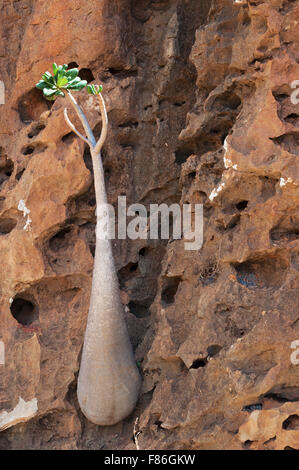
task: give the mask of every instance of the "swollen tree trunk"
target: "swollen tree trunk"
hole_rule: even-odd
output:
[[[138,397],[141,380],[135,361],[124,318],[123,307],[121,302],[117,276],[114,263],[110,238],[106,240],[101,232],[101,224],[99,208],[107,203],[104,179],[104,174],[100,151],[105,139],[107,131],[107,117],[102,96],[98,94],[102,118],[102,131],[100,139],[97,143],[81,109],[70,93],[66,95],[76,111],[83,125],[87,135],[87,139],[78,132],[69,120],[65,109],[65,118],[73,131],[89,144],[93,163],[97,211],[96,245],[90,304],[78,381],[77,396],[83,414],[92,422],[99,425],[113,425],[128,416],[134,408]]]

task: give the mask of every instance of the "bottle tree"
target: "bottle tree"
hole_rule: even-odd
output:
[[[47,71],[35,86],[42,91],[44,96],[48,100],[54,100],[60,97],[66,98],[77,114],[83,126],[85,136],[77,130],[69,118],[65,107],[64,114],[67,123],[73,132],[89,146],[92,158],[97,211],[96,244],[90,303],[78,380],[77,393],[79,404],[84,415],[92,422],[98,425],[113,425],[129,415],[134,408],[138,397],[141,381],[138,369],[135,361],[124,318],[123,307],[121,302],[118,281],[112,251],[111,241],[107,232],[103,230],[104,225],[103,220],[107,198],[101,154],[101,150],[107,136],[108,120],[105,104],[102,94],[102,87],[97,85],[87,85],[86,81],[81,79],[77,68],[68,69],[67,64],[59,66],[53,63],[53,74]],[[84,113],[71,92],[84,90],[85,86],[90,95],[95,96],[99,103],[102,120],[102,128],[100,138],[96,140]]]

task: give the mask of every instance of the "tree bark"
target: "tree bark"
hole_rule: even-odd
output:
[[[105,139],[104,119],[107,119],[103,98],[99,96],[103,124],[103,129],[100,140],[96,143],[92,132],[84,115],[71,94],[68,98],[78,114],[86,132],[91,151],[93,165],[97,210],[96,244],[91,296],[78,381],[77,394],[80,407],[84,415],[92,422],[99,425],[112,425],[127,417],[133,410],[137,401],[141,383],[141,379],[137,368],[127,330],[122,306],[110,239],[104,239],[101,232],[100,207],[107,203],[103,168],[100,151]]]

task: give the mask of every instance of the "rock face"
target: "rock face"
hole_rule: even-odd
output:
[[[0,449],[137,449],[197,449],[299,449],[299,366],[295,343],[299,338],[298,279],[298,163],[299,105],[292,83],[299,79],[298,31],[299,9],[295,1],[170,0],[36,1],[2,2],[0,71],[6,92],[0,115],[0,253],[2,264],[0,275],[0,339],[5,347],[5,365],[0,361]],[[142,393],[133,415],[113,427],[98,427],[88,422],[81,413],[76,398],[77,376],[89,303],[95,239],[95,206],[91,160],[87,147],[69,130],[63,119],[64,100],[59,98],[51,107],[34,85],[52,62],[79,65],[81,78],[103,84],[110,123],[109,134],[103,156],[109,203],[116,205],[119,195],[126,195],[128,204],[175,203],[204,204],[204,241],[200,251],[185,251],[184,240],[114,240],[113,249],[129,330],[143,378]],[[96,134],[100,132],[99,114],[95,101],[83,92],[78,97]]]

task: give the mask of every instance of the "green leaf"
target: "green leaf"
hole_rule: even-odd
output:
[[[56,92],[58,90],[54,89],[44,88],[43,91],[43,93],[45,97],[49,97],[53,96]]]
[[[82,80],[80,79],[82,78],[78,77],[73,78],[75,79],[69,80],[68,84],[69,82],[69,85],[72,85],[80,82]]]
[[[59,88],[67,84],[68,82],[68,80],[66,76],[61,76],[59,75],[57,79],[57,85]]]
[[[97,95],[101,93],[103,89],[102,85],[95,85],[91,84],[93,85],[87,85],[87,92],[92,95]]]
[[[76,68],[74,68],[66,71],[66,75],[69,81],[70,81],[77,77],[79,72],[80,71]]]
[[[87,85],[87,81],[86,80],[82,80],[78,82],[73,84],[69,84],[66,88],[74,90],[79,91],[84,88]]]
[[[56,63],[53,63],[52,68],[53,66],[53,72],[54,76],[55,76],[58,70],[58,67]]]
[[[47,88],[49,85],[43,80],[41,80],[35,85],[37,89],[44,90],[42,89]]]
[[[61,96],[65,97],[65,95],[63,91],[59,90],[58,89],[55,93],[56,96]]]
[[[95,95],[95,89],[94,85],[87,85],[87,90],[88,94]]]
[[[47,83],[50,85],[55,85],[55,83],[54,79],[50,73],[50,72],[46,71],[48,72],[46,72],[42,75],[42,79]]]

